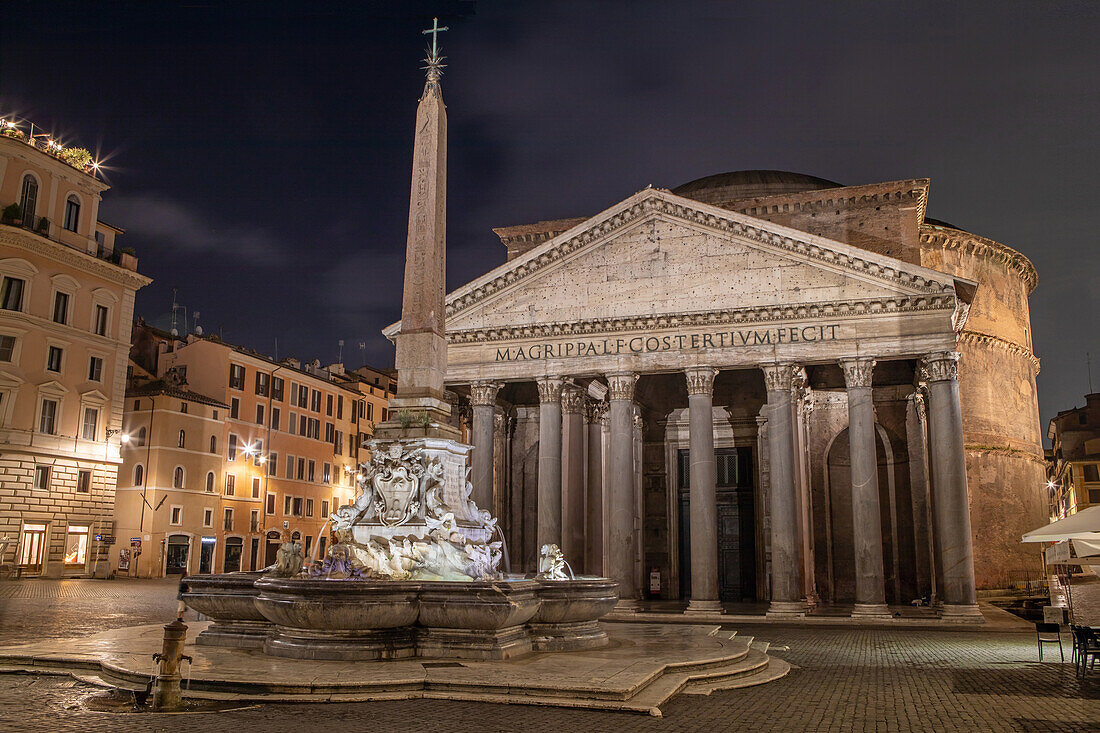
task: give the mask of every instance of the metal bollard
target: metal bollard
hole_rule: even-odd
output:
[[[157,711],[178,711],[182,706],[179,666],[182,659],[192,661],[190,657],[182,653],[186,637],[187,627],[179,618],[164,626],[162,652],[153,655],[153,660],[161,665],[157,675],[152,708]]]

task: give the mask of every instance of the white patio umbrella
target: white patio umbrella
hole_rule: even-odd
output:
[[[1022,535],[1022,542],[1028,543],[1045,542],[1057,542],[1073,539],[1100,542],[1100,505],[1084,509],[1068,517]]]

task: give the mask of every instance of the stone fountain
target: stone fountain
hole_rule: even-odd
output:
[[[268,655],[310,659],[398,659],[416,656],[503,660],[530,652],[589,649],[608,644],[598,621],[618,601],[618,583],[605,578],[569,577],[557,545],[544,545],[538,574],[531,578],[507,575],[500,570],[504,547],[495,519],[472,500],[473,487],[467,480],[470,446],[457,441],[458,431],[448,422],[451,407],[445,398],[446,116],[440,84],[442,65],[436,41],[439,25],[433,25],[425,88],[418,104],[400,334],[396,337],[398,396],[390,400],[390,420],[377,426],[374,438],[365,444],[371,459],[362,465],[357,501],[331,513],[333,541],[322,563],[302,566],[299,547],[287,543],[276,566],[263,573],[191,576],[184,599],[194,609],[216,621],[196,640],[201,644],[262,648]]]

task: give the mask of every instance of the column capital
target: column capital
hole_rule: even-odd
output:
[[[591,423],[596,423],[601,421],[606,414],[609,404],[605,401],[599,401],[587,399],[584,404],[586,422]]]
[[[958,381],[958,371],[959,353],[955,351],[946,351],[944,352],[935,352],[925,355],[922,359],[920,365],[920,375],[923,381],[931,382],[946,381]]]
[[[846,385],[849,388],[871,387],[873,371],[877,361],[874,357],[853,357],[837,360],[843,371]]]
[[[537,381],[540,403],[555,403],[560,402],[564,383],[564,379],[560,377],[541,377]]]
[[[485,381],[471,382],[470,389],[470,403],[474,406],[494,406],[497,394],[502,385],[497,382]]]
[[[684,370],[687,386],[688,395],[711,395],[713,391],[713,383],[719,369],[711,367],[691,367]]]
[[[609,387],[609,399],[614,400],[632,400],[635,386],[638,376],[636,373],[614,373],[606,375]]]
[[[785,363],[778,363],[776,364],[765,364],[760,366],[763,372],[767,391],[784,391],[789,392],[792,387],[792,382],[796,372],[799,367],[793,364]]]
[[[585,392],[575,385],[567,385],[562,390],[561,398],[563,413],[568,414],[581,414],[584,408]]]

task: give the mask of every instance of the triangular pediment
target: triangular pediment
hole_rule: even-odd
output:
[[[921,307],[954,308],[954,281],[951,276],[810,234],[677,196],[660,189],[646,189],[449,294],[447,301],[448,333],[464,332],[659,316],[674,319],[680,314],[696,316],[710,312],[761,314],[771,310],[795,308],[839,313]],[[391,338],[399,330],[399,322],[384,331]]]

